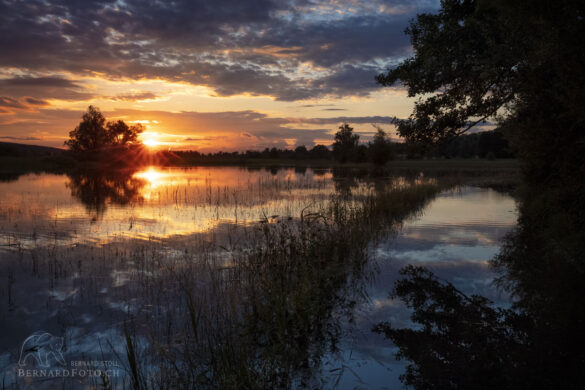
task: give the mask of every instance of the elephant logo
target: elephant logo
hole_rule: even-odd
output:
[[[56,337],[46,332],[37,332],[25,339],[22,345],[19,362],[19,366],[25,366],[28,357],[33,356],[39,367],[50,367],[50,358],[51,354],[56,361],[62,365],[66,365],[66,364],[61,351],[63,347],[64,340],[63,337]]]

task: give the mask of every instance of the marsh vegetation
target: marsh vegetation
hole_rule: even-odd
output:
[[[488,196],[494,209],[514,206],[492,190],[464,186],[464,181],[502,179],[507,173],[400,172],[345,169],[341,170],[213,168],[171,169],[148,168],[139,172],[25,175],[14,181],[0,184],[7,195],[1,202],[2,279],[7,282],[1,305],[4,354],[1,361],[9,368],[23,338],[41,328],[64,338],[66,359],[107,359],[117,361],[121,376],[57,380],[64,387],[159,389],[164,388],[277,388],[332,387],[366,380],[358,367],[374,367],[384,375],[369,384],[378,386],[399,375],[402,365],[387,373],[394,360],[389,352],[363,352],[355,336],[367,332],[367,346],[376,335],[369,329],[388,307],[384,298],[390,284],[378,275],[398,275],[397,268],[409,259],[390,261],[388,248],[407,221],[416,221],[436,197],[454,200]],[[9,388],[54,385],[55,381],[32,381],[9,375],[4,378]],[[494,237],[502,236],[502,229],[490,234],[489,248],[497,248]],[[467,242],[461,245],[486,251],[485,243]],[[478,262],[482,281],[494,276]],[[514,219],[503,214],[504,228],[508,230]],[[424,236],[437,246],[441,239]],[[403,307],[396,310],[404,318]]]

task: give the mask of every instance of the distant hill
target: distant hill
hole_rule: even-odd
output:
[[[44,146],[23,144],[18,143],[4,142],[0,142],[0,156],[4,157],[5,156],[19,157],[28,156],[54,156],[63,154],[66,150],[57,148]]]

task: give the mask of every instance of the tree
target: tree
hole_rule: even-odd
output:
[[[343,163],[354,159],[357,153],[359,140],[359,135],[353,133],[353,128],[346,123],[345,123],[339,127],[339,131],[335,135],[335,141],[333,144],[333,154],[335,158],[339,161]]]
[[[308,153],[306,146],[302,145],[295,148],[294,153],[295,158],[300,159],[305,158],[305,157]]]
[[[510,157],[512,153],[508,150],[509,148],[508,143],[501,131],[487,131],[479,134],[478,147],[478,152],[479,156],[483,158],[488,157],[491,153],[494,157],[501,158]]]
[[[412,142],[434,143],[464,133],[475,125],[491,118],[495,118],[526,162],[529,173],[546,180],[558,176],[560,168],[570,171],[584,163],[585,147],[585,93],[583,87],[585,80],[585,2],[573,0],[560,0],[554,3],[543,0],[531,1],[529,7],[525,1],[443,0],[438,14],[422,14],[412,21],[406,31],[411,37],[414,55],[395,68],[377,77],[379,84],[389,86],[400,80],[411,97],[420,97],[408,119],[395,119],[400,135]]]
[[[324,145],[318,144],[313,147],[309,152],[312,158],[319,159],[328,159],[330,158],[330,154],[331,152],[328,147]]]
[[[64,143],[74,152],[81,154],[91,153],[103,150],[108,147],[138,145],[140,144],[138,137],[144,130],[141,124],[129,126],[121,120],[114,122],[108,122],[106,125],[106,119],[99,109],[90,105],[88,111],[84,114],[80,123],[74,130],[69,133],[70,139]]]
[[[139,134],[143,132],[143,128],[141,124],[137,124],[132,126],[128,126],[124,121],[120,120],[114,122],[108,122],[106,126],[108,134],[109,139],[108,140],[111,145],[117,145],[115,146],[134,144],[138,142],[138,138]]]
[[[585,221],[585,167],[585,43],[585,2],[573,0],[546,1],[494,0],[443,0],[438,15],[420,14],[409,28],[415,55],[377,80],[385,86],[401,80],[411,95],[420,97],[410,118],[396,121],[400,134],[410,141],[432,143],[464,133],[481,120],[496,117],[500,129],[523,160],[524,179],[518,191],[520,203],[518,226],[506,239],[503,249],[493,262],[501,276],[498,282],[514,296],[511,309],[496,308],[481,297],[466,297],[425,271],[409,269],[402,273],[408,278],[398,283],[393,295],[404,300],[413,310],[413,320],[423,326],[413,329],[398,329],[389,324],[381,324],[375,329],[392,339],[400,349],[399,355],[413,362],[403,380],[417,388],[581,388],[584,381],[585,337],[582,330],[585,319],[583,281],[585,274],[583,265]],[[476,137],[479,151],[495,154],[491,146],[503,146],[492,134]]]
[[[376,165],[383,165],[387,162],[392,159],[392,155],[391,144],[386,134],[383,129],[378,127],[377,131],[369,145],[368,151],[369,157]]]
[[[88,111],[84,114],[80,123],[74,130],[69,133],[70,139],[64,143],[74,152],[85,152],[98,150],[106,145],[109,141],[108,133],[104,125],[105,125],[106,120],[102,113],[96,108],[92,106],[89,106]]]
[[[425,98],[420,98],[415,104],[414,111],[407,120],[396,120],[400,134],[410,141],[430,143],[463,133],[478,123],[496,115],[499,109],[514,99],[514,79],[518,53],[512,52],[510,46],[503,44],[507,24],[503,24],[492,7],[481,7],[478,1],[445,0],[438,14],[422,14],[412,21],[405,32],[410,35],[415,55],[387,73],[377,76],[377,82],[388,87],[399,80],[408,88],[409,97],[432,94]],[[515,49],[519,44],[513,41]],[[508,40],[515,40],[512,35]]]

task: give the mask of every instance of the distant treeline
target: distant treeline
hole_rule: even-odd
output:
[[[243,164],[255,161],[269,163],[279,160],[286,161],[326,161],[362,163],[370,162],[381,166],[393,158],[398,160],[428,158],[483,158],[487,159],[515,157],[502,133],[496,130],[472,134],[463,135],[444,142],[429,149],[415,144],[393,142],[380,131],[370,143],[358,143],[359,137],[348,125],[342,125],[332,146],[318,145],[311,148],[300,146],[293,149],[266,148],[260,151],[202,153],[197,151],[150,151],[144,147],[132,148],[117,146],[95,153],[87,153],[82,155],[84,161],[79,161],[80,154],[68,150],[32,145],[0,142],[0,170],[5,171],[51,170],[57,171],[74,167],[113,165],[117,167],[151,165]]]
[[[426,149],[420,146],[406,143],[389,142],[386,151],[389,159],[444,158],[511,158],[515,157],[508,144],[501,132],[492,130],[478,133],[463,135],[452,139],[430,149]],[[222,161],[269,160],[340,160],[331,148],[324,145],[317,145],[310,149],[304,146],[299,146],[293,149],[266,148],[261,151],[250,150],[243,152],[231,152],[201,153],[197,151],[187,151],[165,152],[167,159],[172,163],[181,161],[187,163]],[[362,163],[373,162],[374,155],[371,144],[359,144],[345,161]]]
[[[55,148],[43,146],[22,144],[7,142],[0,142],[0,156],[22,157],[27,156],[52,156],[61,154],[65,151],[62,149]]]
[[[422,150],[416,145],[412,145],[408,143],[394,144],[395,147],[399,146],[402,150],[400,153],[409,157],[425,157],[464,158],[472,158],[476,157],[489,159],[498,158],[512,158],[516,156],[501,131],[495,130],[476,133],[462,135],[443,142],[426,151]]]

